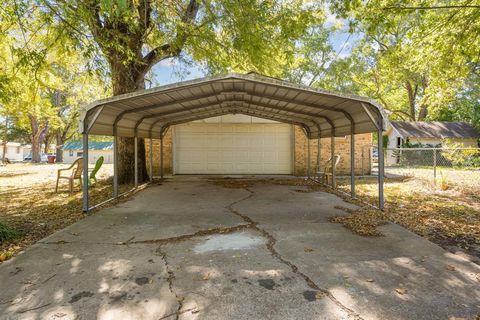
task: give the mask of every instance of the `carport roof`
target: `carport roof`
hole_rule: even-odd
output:
[[[116,135],[126,137],[134,137],[135,133],[142,138],[158,138],[169,126],[227,114],[243,114],[302,126],[309,138],[328,137],[333,135],[339,137],[351,134],[352,125],[356,134],[363,133],[376,132],[379,126],[384,127],[383,109],[374,101],[368,98],[316,89],[307,86],[299,85],[253,73],[247,74],[230,74],[214,77],[207,77],[125,94],[93,102],[83,110],[80,122],[80,132],[97,135]]]

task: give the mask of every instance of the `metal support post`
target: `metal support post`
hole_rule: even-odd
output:
[[[381,117],[378,122],[379,122],[378,127],[378,185],[379,203],[379,207],[382,211],[384,208],[384,163],[383,140],[383,125]]]
[[[310,163],[311,161],[310,156],[311,152],[310,147],[310,140],[307,136],[307,178],[310,179],[311,177],[310,173],[311,169],[310,168],[311,164]]]
[[[320,168],[321,164],[321,142],[320,138],[321,140],[320,136],[317,140],[317,168]]]
[[[138,138],[136,134],[135,133],[134,142],[134,186],[137,187],[138,187]]]
[[[115,133],[113,140],[113,197],[118,197],[118,138]]]
[[[335,158],[335,132],[334,128],[332,128],[331,145],[331,160],[332,176],[332,180],[331,185],[332,183],[332,188],[336,189],[336,177]]]
[[[355,126],[353,122],[351,125],[350,154],[351,152],[351,197],[355,199],[356,194],[355,193]]]
[[[163,134],[160,138],[160,174],[162,180],[164,176],[164,167],[163,150]]]
[[[89,183],[88,174],[88,133],[84,132],[83,135],[83,182],[83,211],[84,213],[88,213],[89,205],[89,198],[88,187]]]
[[[153,180],[153,142],[151,137],[150,136],[149,147],[149,168],[150,182],[154,181]]]

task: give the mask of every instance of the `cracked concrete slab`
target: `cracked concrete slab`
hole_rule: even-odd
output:
[[[308,286],[303,279],[296,274],[287,266],[271,255],[263,243],[259,243],[246,249],[221,249],[198,253],[194,248],[209,242],[209,237],[192,240],[178,244],[168,244],[163,247],[167,255],[171,265],[175,266],[175,286],[180,295],[184,297],[183,308],[197,310],[197,313],[184,313],[179,319],[336,319],[347,319],[348,315],[345,311],[340,309],[330,300]],[[262,238],[262,234],[255,230],[242,232],[244,236],[251,238]]]
[[[113,243],[129,241],[141,241],[155,239],[164,239],[186,234],[192,234],[198,231],[221,227],[230,227],[240,224],[242,220],[231,214],[225,207],[249,194],[247,191],[239,189],[233,190],[213,185],[205,180],[194,183],[182,183],[168,182],[161,185],[154,185],[136,194],[133,199],[103,210],[100,214],[95,214],[68,227],[62,232],[56,233],[41,242],[76,242],[80,241],[94,243]]]
[[[69,244],[49,245],[37,244],[12,261],[1,266],[0,273],[1,284],[0,303],[0,319],[151,319],[155,319],[176,312],[178,303],[168,286],[166,265],[154,247],[150,245],[133,245],[129,246]]]
[[[100,211],[34,245],[22,254],[0,266],[0,319],[216,319],[220,318],[241,319],[261,318],[270,319],[446,319],[450,317],[473,318],[480,312],[480,267],[462,257],[448,253],[434,244],[394,224],[380,227],[385,237],[369,238],[355,235],[340,225],[327,222],[329,217],[345,213],[334,206],[355,207],[332,194],[321,192],[307,192],[300,186],[257,183],[246,189],[226,188],[199,177],[179,177],[140,192],[131,200]]]
[[[263,188],[260,184],[248,189],[254,194],[246,201],[235,204],[232,208],[239,212],[248,212],[248,217],[258,223],[258,227],[269,233],[276,241],[275,248],[279,255],[294,265],[317,284],[325,288],[345,306],[357,312],[365,319],[442,319],[453,317],[473,318],[480,313],[480,305],[479,266],[459,256],[448,253],[440,247],[397,225],[391,223],[379,228],[385,236],[379,238],[363,237],[352,233],[340,225],[327,222],[328,217],[339,214],[335,206],[348,207],[341,199],[330,194],[326,195],[320,192],[304,193],[304,197],[292,196],[292,188],[278,187]],[[274,206],[274,203],[290,197],[296,199],[303,205]],[[288,216],[288,211],[296,218],[291,220],[281,217]],[[398,294],[397,289],[405,290],[408,294]],[[272,211],[278,214],[273,223]],[[319,201],[319,209],[314,208]]]

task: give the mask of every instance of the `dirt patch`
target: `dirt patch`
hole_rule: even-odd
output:
[[[252,186],[256,183],[256,180],[244,179],[214,178],[216,179],[209,179],[208,181],[215,185],[220,186],[225,188],[240,189],[244,189],[248,188]]]

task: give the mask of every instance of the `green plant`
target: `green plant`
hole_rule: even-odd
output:
[[[449,187],[446,177],[446,174],[445,176],[441,170],[440,173],[441,176],[440,181],[440,189],[443,191],[447,190]]]
[[[0,243],[4,241],[10,240],[18,236],[18,231],[11,227],[1,222],[0,223]]]

